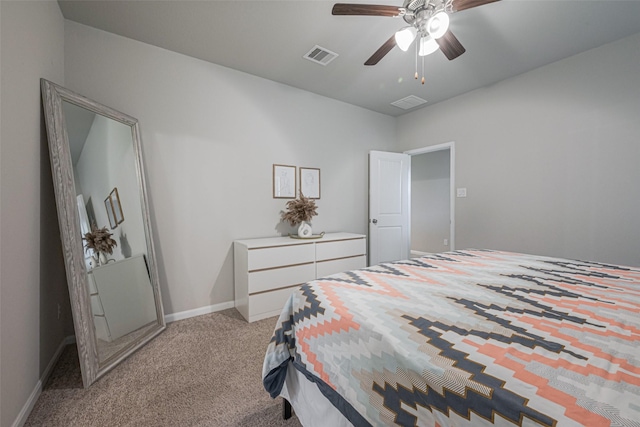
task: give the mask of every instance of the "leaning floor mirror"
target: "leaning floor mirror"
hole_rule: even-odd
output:
[[[84,386],[87,387],[166,328],[159,287],[156,261],[150,223],[138,121],[134,118],[98,103],[42,78],[41,85],[57,208],[79,358]]]

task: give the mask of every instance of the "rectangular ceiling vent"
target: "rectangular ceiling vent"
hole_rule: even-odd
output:
[[[321,65],[325,66],[340,55],[317,45],[307,53],[304,56],[304,58]]]
[[[411,95],[391,103],[393,105],[399,108],[406,110],[413,108],[422,104],[426,103],[428,101],[413,95]]]

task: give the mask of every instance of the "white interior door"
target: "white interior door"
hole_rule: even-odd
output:
[[[409,154],[374,151],[370,151],[369,158],[369,266],[409,258],[410,248],[410,203],[409,190],[410,158]]]

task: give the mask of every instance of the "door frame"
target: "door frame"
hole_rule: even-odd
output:
[[[404,154],[407,154],[411,156],[446,150],[450,150],[450,192],[449,196],[450,202],[450,229],[449,246],[451,251],[455,250],[455,169],[455,142],[453,141],[448,142],[421,148],[404,151]],[[409,230],[411,233],[411,216],[410,214]],[[411,186],[409,187],[410,197],[411,193]]]

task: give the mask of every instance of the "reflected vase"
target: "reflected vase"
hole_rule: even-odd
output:
[[[108,261],[106,254],[102,252],[95,252],[92,256],[92,263],[93,267],[101,266],[102,265],[106,265]]]

